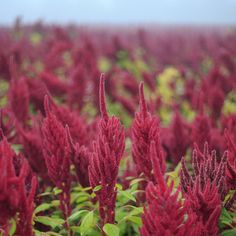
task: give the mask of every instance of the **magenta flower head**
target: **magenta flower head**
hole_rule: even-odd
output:
[[[19,155],[17,156],[10,146],[6,139],[3,135],[1,130],[0,153],[0,186],[1,190],[0,195],[0,228],[4,230],[4,235],[8,235],[8,221],[18,213],[17,228],[17,235],[23,236],[26,235],[33,236],[32,225],[32,219],[34,207],[34,198],[36,190],[37,185],[37,181],[36,177],[32,175],[30,168],[27,161],[23,156]]]
[[[34,205],[34,199],[38,183],[37,180],[36,176],[33,176],[33,175],[28,164],[24,159],[19,174],[20,181],[19,184],[19,195],[21,200],[20,205],[18,210],[19,214],[19,219],[17,223],[17,235],[23,236],[27,235],[32,236],[34,235],[33,230],[32,221],[33,217]]]
[[[152,171],[153,169],[152,162],[150,156],[150,145],[153,140],[157,151],[160,164],[163,174],[165,170],[165,162],[160,140],[159,133],[159,124],[158,119],[150,114],[147,109],[147,105],[144,97],[143,84],[142,82],[139,87],[140,101],[140,111],[136,113],[134,121],[132,127],[132,154],[137,167],[139,173],[144,173],[144,174],[148,180],[153,181],[154,179]]]
[[[21,77],[22,78],[12,78],[11,81],[10,85],[9,96],[10,106],[13,113],[16,118],[20,124],[25,125],[26,125],[27,120],[29,117],[28,111],[29,105],[29,93],[27,84],[25,78]]]
[[[225,200],[224,199],[227,193],[226,176],[226,169],[227,151],[217,162],[216,152],[212,151],[210,154],[207,143],[205,142],[204,153],[199,152],[201,151],[195,149],[193,152],[192,161],[192,165],[194,174],[191,176],[186,167],[184,158],[182,158],[181,181],[181,185],[184,196],[188,202],[189,206],[189,211],[193,211],[197,216],[199,221],[201,221],[203,225],[207,235],[218,235],[218,222],[221,211],[221,200]]]
[[[181,157],[185,155],[188,148],[190,147],[191,141],[189,138],[190,134],[190,130],[188,126],[184,121],[178,111],[176,111],[173,117],[173,118],[172,122],[170,126],[167,130],[167,140],[165,143],[166,148],[169,155],[169,156],[175,165],[179,164],[178,163],[181,159]]]
[[[196,221],[196,216],[192,213],[187,216],[187,206],[186,202],[182,203],[179,189],[174,190],[172,181],[171,186],[167,186],[162,172],[160,166],[159,159],[153,158],[151,160],[155,160],[154,169],[154,173],[156,184],[150,181],[145,191],[146,193],[146,198],[148,205],[144,210],[142,217],[143,226],[140,230],[142,236],[146,236],[155,235],[160,236],[164,235],[168,236],[172,235],[183,236],[193,235],[196,236],[200,235],[201,227]],[[150,151],[153,157],[157,155],[154,140],[151,143],[151,149]]]
[[[49,178],[47,173],[45,171],[46,167],[45,160],[43,155],[42,146],[42,139],[39,125],[39,121],[35,119],[31,128],[32,129],[26,130],[19,126],[17,126],[18,135],[19,135],[21,143],[22,144],[24,149],[23,149],[25,157],[26,157],[33,171],[39,176],[46,182],[49,182]]]
[[[110,118],[108,114],[107,114],[104,90],[104,74],[102,74],[100,80],[100,106],[101,118],[99,124],[99,131],[97,139],[93,145],[93,151],[90,157],[89,172],[89,177],[90,183],[93,188],[100,185],[101,189],[98,191],[96,191],[96,195],[99,202],[99,207],[102,227],[106,223],[114,223],[115,215],[116,188],[115,186],[116,184],[120,161],[124,152],[125,144],[125,135],[123,126],[121,126],[119,119],[114,116]]]
[[[228,131],[228,130],[225,129],[225,139],[226,139],[229,150],[229,156],[227,164],[227,180],[228,188],[235,191],[232,197],[228,200],[226,204],[226,208],[230,209],[233,205],[236,200],[236,161],[235,162],[236,156],[236,144],[234,143],[232,138]]]
[[[7,224],[9,219],[15,215],[18,209],[20,201],[18,194],[19,189],[18,184],[19,186],[19,180],[16,175],[14,167],[13,162],[14,153],[6,139],[3,135],[1,135],[0,150],[0,190],[1,188],[0,195],[0,227],[5,228],[7,228]]]
[[[211,144],[211,137],[210,132],[211,130],[210,119],[206,116],[202,114],[201,114],[196,117],[194,122],[192,126],[192,141],[196,143],[200,149],[201,150],[203,149],[205,141],[209,143],[207,144]]]
[[[56,186],[61,189],[63,193],[60,195],[61,207],[65,217],[69,216],[71,210],[69,206],[70,204],[70,186],[71,182],[70,169],[71,158],[72,154],[72,150],[69,138],[69,132],[68,127],[65,128],[58,120],[54,114],[50,110],[49,105],[49,101],[47,96],[45,96],[45,107],[46,117],[43,122],[42,126],[43,144],[43,151],[46,164],[48,170],[48,174],[51,179]]]

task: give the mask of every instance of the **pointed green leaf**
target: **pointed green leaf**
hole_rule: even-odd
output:
[[[102,187],[103,186],[100,185],[96,186],[93,190],[94,192],[99,191]]]
[[[119,231],[120,231],[118,227],[116,225],[107,223],[107,224],[104,225],[103,230],[106,234],[108,236],[119,236]]]
[[[39,212],[47,210],[51,208],[52,206],[53,205],[46,203],[42,203],[44,204],[39,205],[34,211],[35,214],[39,213]]]
[[[45,225],[52,226],[50,227],[54,228],[63,224],[64,224],[65,221],[63,219],[57,218],[53,218],[45,216],[38,216],[34,218],[34,221],[38,222]]]
[[[128,220],[132,222],[133,222],[139,226],[143,225],[142,224],[142,222],[141,217],[134,216],[130,216],[126,219]]]
[[[90,229],[93,227],[94,217],[94,213],[95,212],[91,211],[89,212],[88,212],[82,220],[80,227],[80,231],[82,235],[86,234],[89,230]]]
[[[236,228],[233,229],[224,231],[221,233],[221,236],[235,236],[236,234]]]
[[[75,212],[67,219],[70,221],[74,221],[78,219],[81,215],[82,214],[89,211],[85,210],[81,210],[76,212]]]
[[[127,191],[119,191],[119,193],[123,195],[125,198],[130,200],[136,202],[136,199],[135,198],[132,194]]]

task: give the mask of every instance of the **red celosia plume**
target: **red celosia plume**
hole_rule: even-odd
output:
[[[104,82],[104,76],[102,73],[100,80],[100,106],[101,118],[99,124],[99,131],[97,140],[93,143],[93,151],[90,157],[89,172],[89,177],[90,183],[93,188],[100,185],[101,189],[98,191],[96,191],[96,195],[99,202],[99,209],[101,220],[102,226],[107,223],[114,223],[115,217],[115,210],[116,192],[117,194],[116,186],[119,164],[123,154],[125,145],[125,140],[124,129],[121,125],[119,119],[114,116],[110,118],[107,112],[105,99]]]

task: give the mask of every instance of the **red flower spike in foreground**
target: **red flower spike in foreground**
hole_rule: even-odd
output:
[[[172,182],[170,187],[167,186],[160,168],[160,164],[158,159],[152,157],[152,160],[156,160],[154,167],[154,175],[155,175],[157,184],[155,185],[150,181],[146,189],[146,198],[148,206],[144,211],[142,218],[143,225],[140,231],[142,236],[169,236],[173,235],[182,236],[187,236],[191,235],[195,236],[199,236],[202,229],[202,225],[196,222],[196,215],[192,212],[187,216],[187,206],[186,202],[182,205],[182,201],[179,197],[180,191],[178,190],[174,191]],[[153,157],[157,155],[155,148],[155,142],[152,142],[150,152]],[[186,215],[188,219],[185,219]]]
[[[134,121],[132,127],[132,154],[138,170],[139,172],[143,172],[147,179],[154,182],[154,177],[152,172],[153,168],[152,163],[150,156],[150,145],[152,141],[155,143],[156,151],[159,156],[156,156],[159,160],[162,172],[164,173],[165,169],[165,162],[163,154],[161,147],[159,133],[159,125],[158,119],[150,114],[147,109],[147,105],[144,97],[143,86],[142,82],[139,89],[140,99],[140,111],[136,113]]]
[[[9,219],[15,215],[18,209],[20,200],[18,195],[19,187],[18,189],[19,180],[16,175],[13,164],[13,159],[14,153],[11,148],[3,134],[1,134],[0,151],[0,190],[1,188],[0,195],[0,228],[7,230],[8,228],[8,223]]]
[[[26,190],[25,182],[27,181],[26,178],[29,177],[25,174],[30,171],[26,169],[30,169],[27,162],[25,162],[21,169],[21,171],[20,175],[21,181],[19,185],[19,192],[21,200],[21,204],[19,210],[19,220],[17,224],[17,234],[21,236],[30,235],[28,236],[33,236],[34,234],[32,228],[32,223],[34,207],[34,197],[36,192],[37,184],[37,180],[35,176],[33,176],[30,182],[31,183],[26,183],[31,186],[30,190]]]
[[[106,107],[104,87],[104,76],[102,73],[100,80],[100,105],[101,119],[99,123],[99,132],[97,140],[93,143],[93,151],[90,157],[89,172],[89,179],[90,183],[93,188],[100,185],[102,189],[96,191],[96,195],[99,202],[99,209],[101,220],[101,229],[105,223],[114,223],[115,217],[115,207],[116,197],[117,191],[115,186],[116,184],[120,160],[121,160],[124,151],[125,145],[125,136],[124,129],[121,125],[119,119],[114,116],[110,118],[107,113]]]
[[[170,187],[166,187],[164,191],[158,186],[160,185],[155,185],[150,181],[146,189],[146,195],[148,206],[144,211],[142,218],[143,225],[140,230],[141,236],[173,236],[171,235],[180,236],[201,236],[206,235],[200,233],[203,231],[203,227],[201,223],[196,221],[196,217],[194,213],[187,214],[187,205],[185,202],[183,206],[181,199],[178,200],[179,190],[174,192],[173,187],[173,183]],[[185,220],[186,215],[187,219]]]
[[[217,158],[215,150],[210,153],[209,148],[207,143],[205,143],[204,148],[204,153],[200,152],[200,151],[196,145],[196,149],[194,149],[192,157],[192,164],[194,172],[193,178],[189,173],[186,167],[184,158],[182,158],[181,181],[182,190],[187,193],[188,187],[192,188],[194,182],[198,176],[200,176],[201,184],[202,189],[207,181],[208,179],[213,186],[215,184],[218,189],[218,193],[219,193],[223,201],[225,197],[228,189],[226,181],[226,174],[227,158],[228,152],[225,152],[221,158]]]
[[[50,110],[49,105],[49,101],[47,96],[45,96],[45,107],[46,117],[43,122],[42,128],[43,142],[43,151],[48,171],[48,175],[57,187],[62,190],[60,197],[61,209],[63,212],[66,219],[71,213],[70,202],[70,190],[71,180],[70,171],[70,167],[72,152],[71,147],[67,133],[66,128],[64,128],[62,124],[58,121],[56,117]]]
[[[17,230],[16,228],[17,235],[22,236],[28,235],[33,236],[32,224],[32,220],[34,207],[34,198],[36,190],[37,185],[37,181],[36,177],[32,177],[31,171],[28,164],[27,160],[22,156],[17,156],[11,148],[9,144],[1,131],[0,152],[0,189],[1,187],[0,196],[0,229],[4,230],[4,235],[8,235],[9,226],[8,224],[10,219],[16,216],[18,211]]]
[[[228,130],[225,129],[224,134],[225,132],[225,139],[226,139],[229,150],[229,156],[227,164],[227,180],[228,188],[235,191],[232,197],[227,201],[226,206],[227,209],[230,209],[233,205],[236,200],[236,161],[236,145],[233,141],[232,138],[229,133]]]
[[[205,143],[204,153],[200,153],[198,149],[193,151],[192,164],[194,172],[193,176],[190,175],[186,167],[184,158],[182,158],[181,179],[181,185],[184,196],[189,205],[189,211],[194,212],[197,216],[197,221],[201,221],[204,226],[205,234],[203,235],[218,235],[218,222],[221,211],[221,200],[225,200],[224,199],[228,191],[226,183],[226,167],[227,153],[224,154],[218,163],[215,151],[209,152],[207,143]]]

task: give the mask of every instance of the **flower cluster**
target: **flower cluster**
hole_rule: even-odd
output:
[[[46,117],[43,122],[42,126],[43,144],[43,152],[47,167],[49,176],[53,182],[58,188],[62,190],[60,197],[61,205],[61,209],[63,212],[66,219],[71,213],[70,202],[70,188],[71,184],[70,167],[73,151],[71,147],[70,141],[69,128],[64,126],[58,121],[56,117],[50,110],[48,97],[46,95],[45,100],[45,107]]]
[[[99,125],[99,131],[97,140],[93,143],[93,151],[90,157],[89,169],[89,178],[91,186],[94,188],[97,186],[101,186],[100,190],[96,191],[96,195],[99,202],[99,209],[100,215],[102,222],[102,226],[107,223],[114,223],[115,217],[115,207],[117,190],[116,189],[116,184],[118,173],[119,168],[119,164],[123,154],[125,145],[125,140],[124,129],[121,125],[119,120],[115,116],[109,117],[107,113],[106,106],[104,90],[104,75],[101,75],[100,82],[100,105],[101,119]]]
[[[17,213],[19,213],[17,220],[17,235],[23,236],[24,235],[33,235],[32,221],[34,206],[34,197],[36,192],[37,182],[36,177],[32,175],[30,168],[27,161],[23,156],[17,155],[11,148],[5,137],[1,132],[0,151],[0,185],[1,189],[0,196],[0,228],[4,231],[4,235],[8,235],[10,223],[10,219],[17,216]]]
[[[140,231],[142,236],[148,236],[152,235],[159,236],[166,235],[164,236],[172,235],[183,236],[192,235],[196,236],[201,235],[202,227],[201,223],[196,223],[196,214],[192,212],[188,212],[188,203],[186,200],[183,204],[180,195],[181,193],[179,189],[174,189],[173,181],[169,187],[164,180],[163,172],[162,174],[159,161],[155,156],[157,155],[155,148],[155,143],[151,142],[150,152],[153,160],[157,160],[156,164],[155,162],[154,175],[156,180],[156,184],[150,181],[146,189],[146,197],[148,206],[144,211],[142,218],[143,225]]]
[[[194,149],[192,159],[193,175],[192,177],[187,169],[184,158],[182,158],[181,181],[181,185],[182,191],[189,204],[189,209],[194,212],[198,216],[197,220],[203,224],[205,228],[206,235],[218,235],[218,222],[221,211],[222,204],[221,200],[223,201],[228,191],[227,187],[226,178],[227,152],[221,158],[217,159],[216,152],[213,150],[210,154],[209,151],[208,145],[209,144],[205,143],[204,148],[204,152],[202,153],[198,150]]]
[[[159,131],[159,123],[157,117],[153,116],[149,113],[147,109],[147,105],[144,97],[143,84],[142,82],[139,89],[140,103],[140,111],[136,113],[134,121],[132,127],[132,155],[135,163],[137,167],[139,173],[144,173],[144,174],[148,180],[152,181],[154,180],[153,171],[152,173],[153,168],[151,159],[150,154],[150,147],[152,140],[155,144],[158,155],[154,158],[158,158],[161,166],[163,173],[165,168],[165,164],[164,155],[161,146]]]

